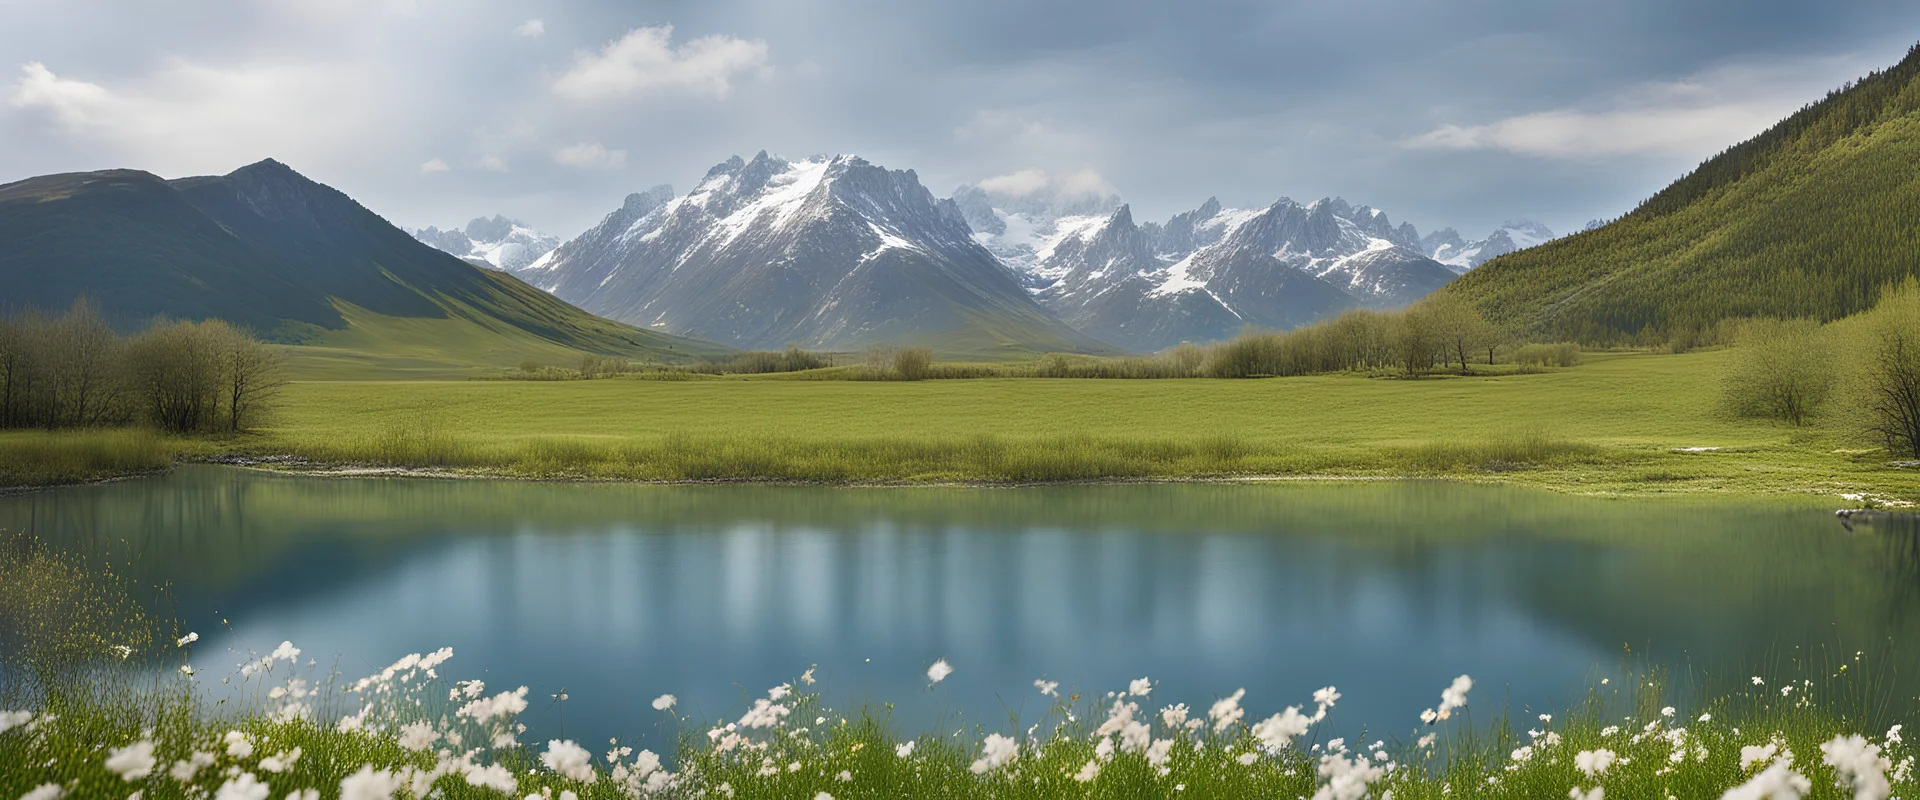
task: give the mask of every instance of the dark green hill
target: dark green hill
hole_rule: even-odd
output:
[[[1591,342],[1620,342],[1644,331],[1665,335],[1704,328],[1721,319],[1760,315],[1832,319],[1866,308],[1886,284],[1920,272],[1920,46],[1898,65],[1835,91],[1753,139],[1728,149],[1609,225],[1499,258],[1461,277],[1446,290],[1464,294],[1496,319],[1541,333]]]
[[[560,364],[585,352],[675,362],[726,350],[716,345],[640,329],[592,316],[502,273],[482,270],[421,243],[338,191],[305,178],[279,162],[267,160],[222,176],[167,180],[135,170],[50,175],[0,186],[0,307],[62,308],[84,294],[121,327],[134,327],[153,317],[220,318],[244,324],[274,339],[349,358],[354,350],[370,356],[399,355],[425,369],[430,364],[503,366],[530,358]]]

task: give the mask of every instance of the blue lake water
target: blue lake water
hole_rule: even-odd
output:
[[[48,544],[116,559],[146,586],[165,584],[166,609],[203,637],[188,656],[211,687],[247,656],[288,640],[352,680],[410,653],[453,647],[444,677],[484,679],[492,690],[531,686],[530,735],[622,740],[670,750],[671,728],[648,701],[670,692],[695,719],[737,718],[749,699],[815,665],[826,704],[838,708],[889,701],[909,734],[954,717],[998,731],[1045,710],[1034,679],[1103,694],[1144,675],[1156,680],[1153,700],[1203,706],[1243,686],[1254,717],[1309,701],[1313,689],[1333,684],[1345,695],[1332,715],[1334,731],[1407,737],[1453,676],[1473,675],[1475,709],[1562,707],[1594,682],[1649,665],[1679,668],[1692,682],[1795,669],[1792,662],[1867,649],[1882,659],[1913,659],[1920,636],[1920,533],[1894,525],[1844,530],[1828,510],[1808,503],[1579,498],[1511,488],[1420,482],[1260,485],[1133,485],[998,489],[845,489],[733,486],[687,487],[293,476],[198,466],[155,478],[0,498],[0,528],[29,531]],[[930,690],[924,670],[943,657],[956,671]]]

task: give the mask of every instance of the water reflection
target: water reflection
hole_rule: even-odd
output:
[[[143,580],[171,583],[175,605],[204,636],[194,661],[213,672],[287,638],[356,676],[405,654],[451,644],[457,653],[446,674],[573,695],[564,732],[589,740],[644,734],[665,743],[648,699],[672,691],[699,718],[738,714],[742,700],[817,663],[832,703],[869,697],[896,702],[909,729],[951,712],[997,728],[1008,714],[1043,708],[1030,683],[1039,676],[1102,691],[1146,674],[1161,682],[1154,699],[1202,704],[1244,685],[1255,712],[1306,701],[1312,688],[1337,684],[1347,696],[1333,718],[1342,731],[1407,732],[1449,678],[1467,672],[1480,679],[1482,700],[1558,706],[1594,676],[1614,673],[1626,649],[1701,669],[1740,668],[1799,646],[1863,647],[1920,635],[1920,529],[1898,520],[1848,534],[1824,510],[1799,504],[1593,500],[1490,487],[1413,483],[1312,486],[1090,486],[1008,490],[606,486],[499,482],[312,479],[202,467],[151,480],[0,499],[0,527],[25,528],[56,545],[131,557]],[[937,657],[959,670],[931,693],[922,672]],[[560,734],[559,711],[534,704],[536,735]]]

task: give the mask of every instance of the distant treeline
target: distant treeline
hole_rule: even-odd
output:
[[[82,300],[59,316],[31,310],[0,316],[0,428],[62,429],[148,424],[172,433],[242,431],[256,422],[285,382],[278,352],[243,329],[218,320],[200,322],[156,320],[140,333],[125,336],[106,323],[93,304]]]
[[[1529,343],[1519,334],[1490,323],[1471,304],[1456,296],[1438,295],[1399,312],[1355,310],[1325,322],[1285,332],[1248,332],[1230,341],[1207,345],[1184,344],[1155,355],[1124,357],[1049,354],[1023,364],[937,363],[931,350],[921,347],[875,346],[858,359],[841,354],[816,353],[793,347],[783,351],[743,353],[728,359],[683,366],[624,364],[612,366],[603,357],[588,357],[578,370],[528,365],[509,378],[529,380],[584,379],[622,375],[652,379],[687,379],[701,375],[750,375],[797,373],[792,377],[819,380],[908,380],[988,378],[1076,378],[1143,379],[1279,377],[1354,371],[1392,375],[1419,376],[1443,370],[1466,372],[1475,364],[1509,364],[1523,371],[1576,365],[1580,348],[1570,343]]]

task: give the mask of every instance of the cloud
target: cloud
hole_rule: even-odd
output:
[[[627,154],[625,150],[610,150],[598,142],[578,144],[561,148],[555,151],[553,155],[554,161],[558,164],[586,169],[618,169],[625,166]]]
[[[508,167],[507,163],[503,157],[489,154],[481,156],[476,162],[476,166],[480,169],[492,172],[504,172],[508,171]]]
[[[296,160],[338,152],[341,143],[366,141],[375,138],[377,123],[388,114],[382,99],[368,96],[360,82],[366,75],[352,69],[323,64],[216,67],[175,59],[147,75],[110,86],[65,76],[40,62],[28,62],[4,95],[7,106],[44,116],[70,141],[104,146],[120,157],[134,157],[146,168],[195,172],[224,172],[241,163],[268,156]]]
[[[990,193],[1013,197],[1027,197],[1044,194],[1060,198],[1104,197],[1118,193],[1114,187],[1098,172],[1090,168],[1058,174],[1035,168],[1028,168],[1011,173],[987,178],[976,182],[978,187]]]
[[[535,18],[524,21],[514,28],[514,33],[523,37],[533,38],[542,36],[545,32],[544,22],[541,19]]]
[[[1641,84],[1579,106],[1526,113],[1481,124],[1444,124],[1402,142],[1408,149],[1497,150],[1548,158],[1595,158],[1621,156],[1703,157],[1757,134],[1831,88],[1828,76],[1836,70],[1806,61],[1726,66],[1674,81]]]
[[[978,182],[978,187],[989,192],[1020,197],[1032,195],[1048,187],[1050,182],[1046,172],[1036,169],[1027,169],[1008,174],[991,177]]]
[[[723,97],[730,93],[735,79],[745,74],[767,71],[768,45],[763,41],[716,35],[693,39],[676,48],[672,46],[672,25],[636,29],[595,52],[577,52],[573,67],[554,81],[550,89],[558,96],[577,101],[594,101],[639,96],[662,91],[679,91]]]
[[[422,163],[419,167],[419,172],[423,174],[440,173],[450,171],[449,165],[442,158],[434,158]]]

